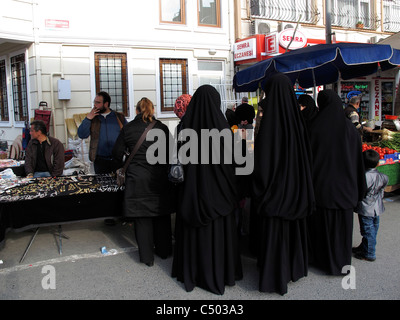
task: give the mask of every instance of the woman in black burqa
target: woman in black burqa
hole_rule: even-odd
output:
[[[342,275],[342,267],[351,264],[353,224],[353,211],[359,201],[363,199],[366,189],[365,176],[360,135],[351,122],[344,115],[341,98],[332,90],[324,90],[319,93],[317,100],[319,111],[318,115],[312,123],[310,130],[310,138],[313,155],[313,179],[316,201],[316,212],[308,220],[310,252],[310,263],[331,275]]]
[[[308,274],[308,265],[306,219],[313,211],[315,202],[312,182],[311,161],[311,151],[305,127],[291,82],[287,76],[279,73],[270,78],[265,85],[265,99],[259,103],[263,110],[263,115],[255,142],[255,159],[253,177],[253,207],[252,220],[256,217],[258,229],[256,235],[258,251],[257,260],[260,274],[259,281],[259,292],[275,292],[282,295],[287,293],[287,285],[289,281],[296,281]]]
[[[172,276],[183,282],[186,290],[191,291],[197,286],[216,294],[223,295],[226,285],[234,286],[236,280],[242,279],[242,271],[234,211],[237,203],[237,197],[234,166],[230,164],[224,164],[222,160],[217,164],[211,164],[211,154],[209,155],[210,164],[202,164],[189,163],[185,165],[185,179],[180,190],[176,219],[175,234],[175,245],[172,272]],[[221,101],[219,93],[211,85],[203,85],[196,90],[182,119],[183,129],[192,129],[196,132],[198,139],[198,148],[201,149],[200,131],[204,129],[228,130],[232,134],[228,124],[220,109]],[[198,159],[200,163],[202,155],[199,149]],[[221,150],[225,147],[222,139]],[[186,143],[191,143],[189,139]]]
[[[300,106],[301,110],[301,113],[305,121],[307,129],[309,128],[311,123],[318,113],[318,109],[316,105],[315,101],[312,97],[307,94],[303,94],[298,97],[298,102]]]

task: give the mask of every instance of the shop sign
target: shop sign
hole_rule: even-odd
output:
[[[270,34],[269,34],[265,37],[266,55],[270,55],[277,54],[279,53],[279,49],[277,39],[277,35],[276,33],[272,33]]]
[[[379,81],[377,78],[374,82],[374,117],[376,121],[379,121],[380,119],[380,113],[379,115],[380,107],[380,88]]]
[[[302,48],[306,46],[307,44],[307,38],[302,32],[298,30],[294,33],[295,29],[293,28],[288,28],[290,29],[286,29],[279,33],[279,44],[284,48],[288,48],[289,44],[290,44],[289,50],[290,48],[290,50]]]
[[[49,19],[45,19],[45,27],[48,29],[69,29],[69,20],[59,20]]]
[[[251,38],[235,43],[234,46],[234,61],[239,61],[244,60],[253,59],[257,57],[256,40],[255,38]]]

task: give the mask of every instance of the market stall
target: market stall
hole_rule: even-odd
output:
[[[118,187],[114,174],[89,175],[33,179],[18,179],[9,187],[0,192],[0,245],[3,244],[7,232],[13,230],[18,232],[43,226],[57,225],[90,219],[119,218],[122,214],[123,187]]]
[[[374,137],[373,142],[363,144],[363,151],[368,149],[372,149],[378,152],[380,156],[379,166],[377,168],[378,171],[385,174],[389,177],[388,185],[385,189],[386,192],[391,192],[396,190],[400,188],[400,131],[394,131],[386,129],[381,130],[374,130],[372,134]]]

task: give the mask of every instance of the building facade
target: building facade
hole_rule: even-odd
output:
[[[234,1],[224,0],[198,0],[194,1],[176,0],[127,1],[121,0],[108,1],[14,0],[2,0],[0,21],[0,131],[9,144],[22,132],[22,128],[34,117],[39,105],[47,106],[47,110],[51,111],[50,134],[65,143],[75,133],[69,131],[65,119],[71,119],[75,115],[89,112],[96,92],[103,90],[108,92],[112,97],[111,109],[124,113],[129,121],[135,117],[135,105],[143,96],[153,101],[157,118],[163,121],[173,130],[178,120],[173,111],[174,100],[182,93],[192,94],[201,84],[211,84],[216,86],[225,102],[230,93],[224,84],[232,81],[234,68],[231,47],[235,40],[234,21]]]
[[[365,42],[376,43],[400,30],[400,1],[378,0],[164,0],[134,1],[115,0],[111,2],[103,0],[92,1],[32,0],[2,0],[0,14],[0,140],[6,140],[9,145],[21,134],[24,127],[35,115],[36,110],[43,108],[51,112],[50,133],[68,146],[68,138],[76,138],[74,129],[69,130],[65,120],[89,112],[96,93],[101,90],[108,91],[112,98],[111,108],[124,113],[129,121],[135,117],[135,104],[143,97],[147,97],[155,103],[156,117],[166,123],[173,132],[178,120],[173,112],[174,101],[182,93],[193,94],[201,84],[213,84],[221,94],[223,111],[240,100],[241,94],[235,94],[231,89],[234,72],[270,56],[264,51],[266,35],[278,34],[296,27],[307,38],[304,45],[309,45],[326,42],[326,4],[330,5],[332,33],[332,41]],[[362,86],[369,95],[369,103],[379,98],[380,118],[385,100],[393,100],[398,81],[398,74],[393,72],[374,78],[363,79],[361,84],[337,83],[338,88],[348,88],[352,85]],[[257,38],[256,58],[237,57],[238,44],[245,39]],[[283,44],[278,46],[278,54],[287,51]],[[393,110],[393,103],[386,102],[387,110]],[[290,49],[299,44],[292,40]]]
[[[241,0],[241,22],[238,26],[238,33],[240,37],[236,39],[234,54],[235,71],[241,70],[257,62],[287,51],[321,43],[332,42],[378,43],[391,35],[400,31],[400,1],[383,0]],[[399,80],[398,69],[394,69],[386,72],[379,72],[371,76],[347,81],[339,81],[333,86],[345,103],[347,91],[358,90],[363,91],[363,100],[361,108],[362,117],[366,120],[373,120],[380,124],[384,119],[384,114],[400,114],[400,103],[396,105],[395,100]],[[313,88],[314,96],[322,87]],[[256,93],[248,93],[257,101]]]

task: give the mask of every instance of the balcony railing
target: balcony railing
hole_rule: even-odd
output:
[[[262,0],[251,0],[250,5],[251,15],[255,17],[273,20],[296,22],[316,24],[319,18],[319,13],[315,5],[313,0],[268,0],[270,1]]]
[[[383,0],[383,11],[381,16],[376,15],[375,6],[375,1],[349,0],[331,0],[331,20],[332,26],[355,29],[358,22],[362,22],[364,29],[373,31],[400,32],[400,0]],[[315,24],[319,21],[321,14],[318,10],[316,0],[250,0],[250,6],[251,16],[257,18],[289,22],[295,22]],[[382,24],[383,30],[381,28]]]

